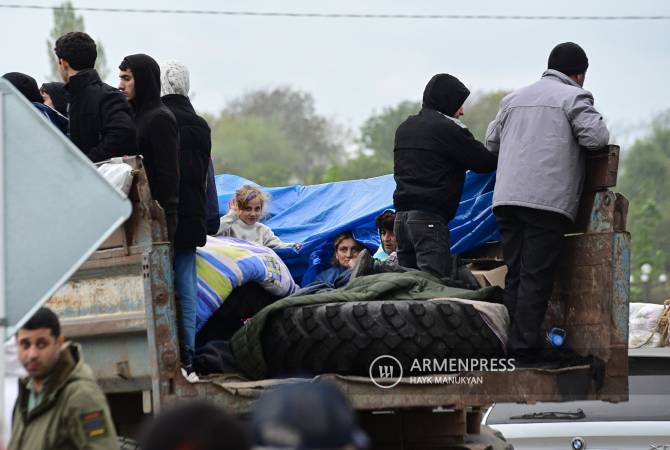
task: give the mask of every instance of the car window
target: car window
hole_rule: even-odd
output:
[[[486,424],[549,423],[570,421],[579,422],[624,421],[666,421],[670,419],[670,375],[647,375],[643,376],[629,376],[629,402],[611,403],[599,401],[583,401],[559,403],[540,403],[533,405],[503,403],[494,405],[487,419]],[[534,413],[543,413],[544,418],[511,418]],[[580,414],[577,414],[579,409],[583,410],[584,417],[579,420]],[[545,414],[550,412],[563,413],[576,413],[574,414]]]

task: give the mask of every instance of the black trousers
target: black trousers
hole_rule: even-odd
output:
[[[417,269],[431,274],[439,278],[446,278],[451,276],[451,261],[448,224],[442,217],[436,214],[415,210],[411,211],[400,211],[395,214],[394,231],[397,242],[398,265],[408,268]]]
[[[558,260],[563,247],[564,237],[572,223],[568,217],[559,213],[517,206],[500,206],[493,209],[500,231],[504,259],[508,269],[503,297],[511,319],[511,331],[508,343],[508,353],[521,358],[532,358],[542,347],[542,335],[541,328],[552,291]]]

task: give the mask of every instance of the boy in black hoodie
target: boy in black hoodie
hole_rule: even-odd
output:
[[[457,78],[447,74],[438,74],[431,79],[425,88],[421,112],[405,120],[396,130],[394,152],[394,176],[396,183],[394,198],[396,213],[394,229],[397,241],[398,265],[425,271],[443,279],[451,275],[451,261],[448,223],[454,217],[460,201],[466,170],[472,170],[479,173],[495,171],[498,157],[488,151],[484,145],[476,140],[464,124],[457,119],[463,115],[463,105],[470,92]]]
[[[174,115],[161,101],[160,68],[156,61],[148,55],[136,54],[125,57],[120,66],[120,79],[119,88],[127,97],[132,107],[137,131],[138,152],[144,157],[144,163],[153,197],[165,211],[169,239],[172,243],[177,226],[179,195],[178,149],[179,143],[178,128]]]
[[[179,190],[179,133],[176,119],[172,112],[161,102],[161,90],[160,67],[154,59],[144,54],[136,54],[125,57],[119,67],[119,88],[127,97],[133,109],[135,123],[137,127],[138,149],[143,158],[152,196],[158,202],[165,212],[169,240],[173,246],[178,222]],[[195,305],[193,301],[186,301],[180,308],[181,331],[183,336],[181,358],[187,372],[192,372],[192,359],[195,349]]]

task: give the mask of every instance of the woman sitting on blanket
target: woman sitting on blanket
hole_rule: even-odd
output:
[[[359,254],[364,247],[362,244],[354,239],[351,230],[337,235],[334,241],[334,253],[332,261],[332,267],[318,274],[315,278],[313,283],[320,282],[328,283],[337,286],[345,284],[348,280],[351,272],[351,269],[354,265]]]
[[[258,188],[250,185],[244,185],[236,191],[235,196],[229,201],[229,210],[220,220],[220,225],[216,235],[228,236],[259,244],[271,248],[285,248],[292,247],[298,251],[303,245],[299,243],[286,243],[280,240],[268,226],[259,222],[264,215],[269,196]]]

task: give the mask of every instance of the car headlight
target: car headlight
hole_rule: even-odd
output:
[[[579,437],[576,437],[572,439],[571,444],[571,448],[574,450],[582,450],[586,449],[586,445],[583,439]]]

